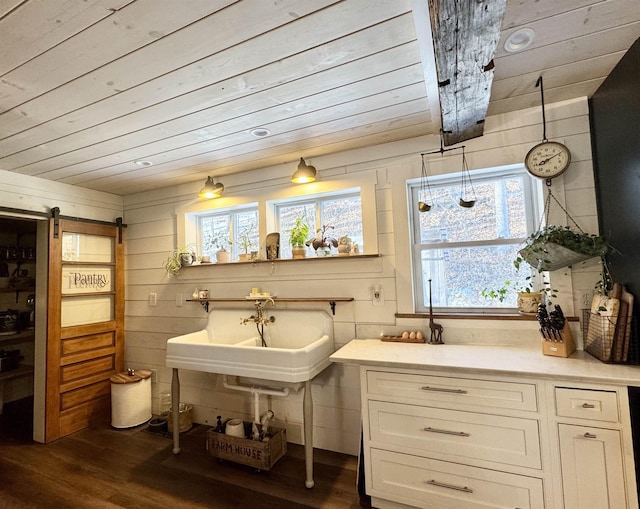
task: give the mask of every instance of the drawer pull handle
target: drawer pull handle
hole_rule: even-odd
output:
[[[460,389],[438,388],[439,387],[422,386],[421,390],[438,392],[442,392],[460,394],[467,394],[468,391]]]
[[[427,484],[439,487],[460,491],[467,493],[473,493],[474,491],[473,489],[469,488],[466,486],[458,486],[440,482],[437,481],[432,479],[425,482]]]
[[[583,436],[584,438],[593,439],[597,438],[597,435],[586,432]]]
[[[595,406],[594,404],[586,403],[586,402],[582,404],[582,408],[595,408]]]
[[[471,434],[465,432],[459,431],[454,431],[434,428],[428,427],[426,427],[422,429],[424,431],[436,433],[452,435],[464,437],[469,437],[470,435]]]

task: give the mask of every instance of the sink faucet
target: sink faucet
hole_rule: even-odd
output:
[[[241,324],[245,325],[248,323],[256,323],[257,326],[261,326],[263,327],[269,323],[275,323],[275,316],[267,316],[263,313],[269,302],[275,308],[275,301],[271,297],[263,299],[256,299],[255,304],[256,314],[250,316],[250,317],[241,319]]]

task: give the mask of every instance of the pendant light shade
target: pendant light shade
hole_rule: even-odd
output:
[[[208,176],[204,186],[200,191],[198,197],[208,199],[219,198],[223,194],[224,190],[224,185],[219,182],[215,184],[211,176]]]
[[[293,173],[291,181],[294,183],[305,183],[314,182],[316,178],[316,168],[313,166],[307,165],[303,158],[301,156],[297,170]]]

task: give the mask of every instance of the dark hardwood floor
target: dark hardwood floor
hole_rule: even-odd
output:
[[[126,430],[115,430],[107,424],[92,427],[46,445],[33,442],[29,400],[7,404],[0,420],[0,507],[4,509],[23,508],[123,508],[137,509],[166,508],[264,509],[271,508],[313,508],[352,509],[361,507],[356,487],[357,458],[350,456],[315,449],[314,475],[315,487],[309,490],[304,487],[304,448],[290,443],[287,454],[268,471],[255,472],[252,468],[229,462],[220,462],[208,455],[205,448],[207,426],[196,426],[181,436],[181,452],[177,456],[172,453],[172,442],[169,436],[148,431],[146,425]]]

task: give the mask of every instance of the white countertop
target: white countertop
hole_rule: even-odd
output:
[[[331,356],[329,360],[338,363],[377,366],[395,368],[420,369],[503,375],[529,376],[556,380],[565,379],[574,381],[606,383],[617,385],[640,386],[640,366],[634,366],[603,363],[586,352],[578,351],[568,358],[563,358],[543,355],[541,346],[533,347],[456,344],[433,345],[422,343],[407,343],[383,342],[378,339],[354,339]]]

